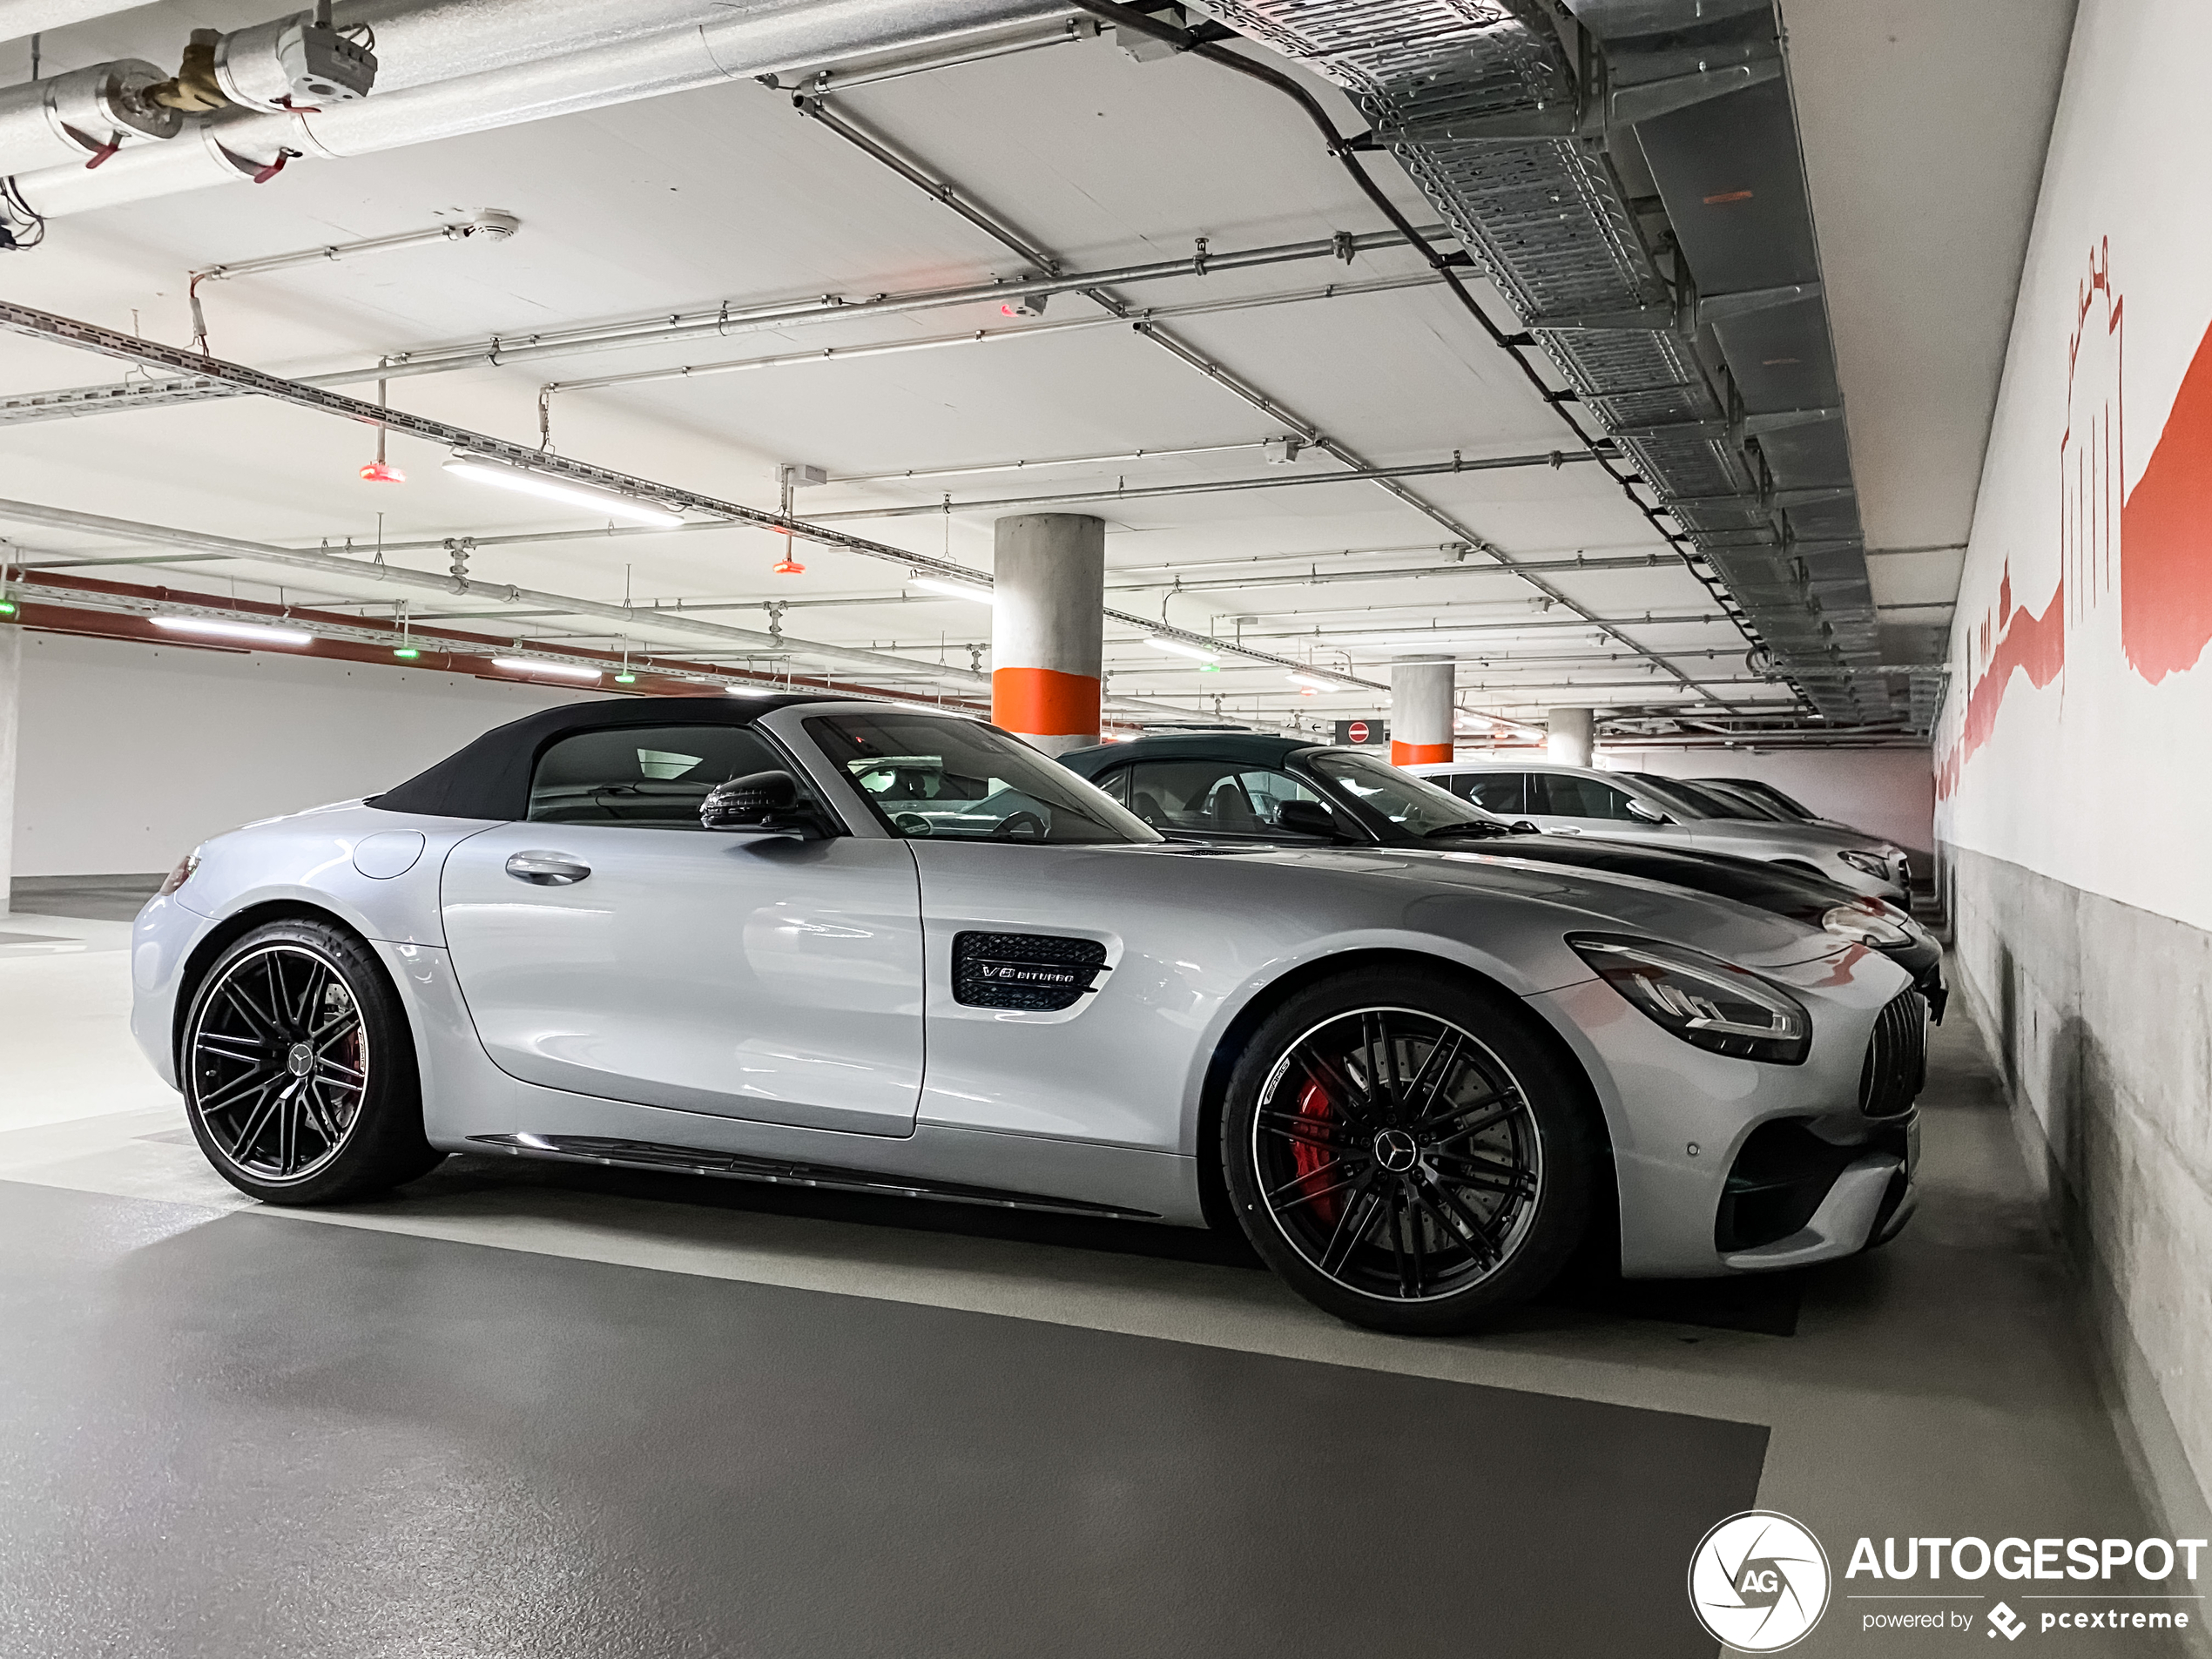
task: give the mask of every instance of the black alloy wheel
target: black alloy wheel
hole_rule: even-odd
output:
[[[304,1204],[352,1199],[415,1178],[442,1160],[424,1137],[413,1047],[395,995],[365,945],[330,924],[302,920],[266,924],[234,941],[202,979],[193,996],[180,1045],[179,1078],[193,1135],[216,1170],[239,1190],[267,1201]]]
[[[1237,1212],[1255,1247],[1301,1294],[1351,1322],[1413,1335],[1464,1331],[1538,1292],[1568,1260],[1588,1224],[1593,1172],[1603,1138],[1586,1083],[1528,1028],[1529,1016],[1506,998],[1441,979],[1392,973],[1353,973],[1297,995],[1256,1034],[1232,1077],[1224,1122],[1224,1166]]]

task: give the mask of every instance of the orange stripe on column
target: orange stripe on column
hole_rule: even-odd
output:
[[[1399,741],[1393,738],[1391,744],[1391,764],[1394,765],[1447,762],[1453,759],[1453,746],[1451,743],[1433,744],[1416,744]]]
[[[992,676],[994,723],[1008,731],[1023,735],[1042,737],[1096,736],[1100,727],[1101,691],[1099,679],[1087,676],[1032,667],[996,668]]]

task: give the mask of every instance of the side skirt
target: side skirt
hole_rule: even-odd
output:
[[[671,1144],[601,1136],[516,1133],[469,1136],[470,1145],[512,1154],[589,1163],[607,1166],[657,1170],[781,1184],[1122,1219],[1156,1221],[1163,1219],[1157,1213],[1072,1199],[1055,1198],[949,1182],[894,1177],[861,1170],[793,1162]]]

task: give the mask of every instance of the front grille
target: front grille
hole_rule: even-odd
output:
[[[1926,1006],[1918,988],[1907,988],[1885,1006],[1878,1015],[1863,1062],[1859,1088],[1859,1109],[1870,1117],[1892,1117],[1908,1111],[1925,1083],[1926,1066]]]
[[[1105,969],[1106,947],[1095,940],[1038,934],[961,932],[954,937],[953,982],[955,1001],[968,1007],[1051,1013],[1070,1008],[1095,988],[1095,981]]]

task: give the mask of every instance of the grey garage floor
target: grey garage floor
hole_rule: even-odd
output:
[[[2144,1534],[1978,1040],[1958,1021],[1939,1035],[1926,1110],[1923,1212],[1891,1250],[1788,1279],[1736,1286],[1594,1287],[1554,1296],[1493,1335],[1444,1343],[1379,1339],[1314,1314],[1230,1244],[1194,1234],[482,1162],[456,1162],[386,1203],[311,1215],[253,1209],[212,1177],[116,1022],[126,987],[126,931],[105,921],[35,914],[0,925],[45,941],[0,948],[0,1033],[15,1078],[0,1111],[0,1654],[87,1655],[1710,1654],[1683,1595],[1689,1548],[1710,1523],[1755,1502],[1805,1521],[1841,1572],[1857,1537]],[[1961,1635],[1866,1631],[1872,1595],[1919,1588],[1838,1579],[1835,1603],[1797,1654],[1954,1649]],[[2165,1651],[2134,1633],[2069,1639],[2073,1653]]]

